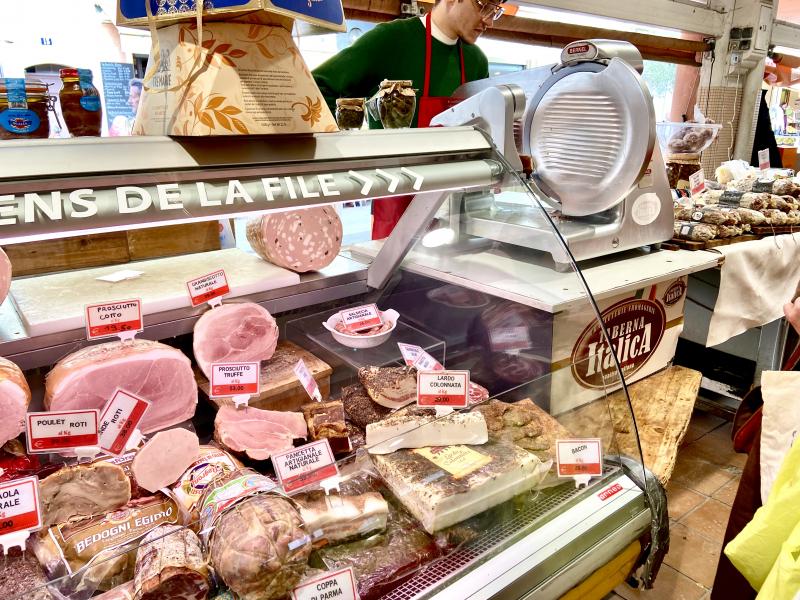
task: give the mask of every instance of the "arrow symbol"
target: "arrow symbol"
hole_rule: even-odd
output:
[[[387,172],[380,169],[376,169],[376,174],[380,177],[384,179],[389,183],[388,190],[389,193],[393,193],[395,192],[400,181],[400,178]]]
[[[368,195],[374,183],[373,180],[357,172],[350,170],[348,173],[348,175],[362,183],[361,194],[366,196]]]
[[[409,177],[414,180],[413,186],[412,186],[414,190],[418,191],[421,189],[424,178],[423,176],[405,167],[401,167],[401,172]]]

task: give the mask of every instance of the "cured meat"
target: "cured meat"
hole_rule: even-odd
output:
[[[707,241],[716,237],[718,233],[718,227],[712,224],[701,223],[682,221],[679,220],[674,222],[674,229],[673,233],[676,238],[697,241]]]
[[[208,570],[197,535],[189,529],[173,525],[161,525],[149,533],[142,541],[137,553],[134,582],[135,596],[138,600],[206,600],[211,589]]]
[[[42,506],[42,525],[46,528],[58,523],[63,523],[75,518],[81,518],[104,514],[116,510],[131,500],[131,484],[122,467],[106,462],[91,463],[66,467],[40,480],[40,495]]]
[[[134,600],[134,581],[129,581],[106,592],[92,598],[92,600]]]
[[[190,465],[171,488],[171,494],[187,513],[192,515],[191,521],[196,520],[197,505],[206,487],[230,473],[242,467],[241,463],[226,452],[215,446],[205,445],[200,447],[199,457]]]
[[[317,402],[303,405],[301,409],[306,422],[310,439],[314,441],[328,438],[332,451],[336,454],[349,452],[351,448],[345,419],[342,401],[331,401],[326,403]]]
[[[250,407],[240,410],[228,404],[220,408],[215,419],[214,439],[233,452],[243,453],[255,460],[266,460],[273,454],[292,448],[294,439],[305,438],[308,434],[306,424],[301,413],[262,410]]]
[[[319,270],[330,264],[337,256],[341,247],[343,230],[341,221],[333,206],[320,206],[301,210],[270,213],[249,222],[247,226],[247,238],[254,250],[264,259],[278,266],[300,273]]]
[[[195,433],[181,428],[177,428],[156,433],[136,454],[130,467],[139,486],[150,492],[155,492],[177,481],[180,477],[198,457],[200,453],[199,439]]]
[[[364,429],[370,423],[378,421],[389,414],[392,410],[374,402],[363,385],[357,383],[342,389],[341,397],[344,409],[350,421],[358,427]]]
[[[753,225],[757,226],[762,224],[765,222],[766,218],[761,212],[746,208],[738,208],[736,210],[739,216],[741,223],[748,225]]]
[[[366,442],[370,454],[387,454],[403,448],[420,448],[434,446],[447,446],[461,444],[479,445],[488,442],[487,425],[482,414],[478,412],[468,413],[455,412],[437,418],[435,409],[408,407],[390,415],[381,421],[366,426]]]
[[[0,416],[0,447],[8,441],[16,437],[25,430],[25,417],[31,398],[31,393],[29,387],[22,371],[16,364],[0,356]]]
[[[155,341],[135,339],[129,342],[118,341],[85,347],[59,361],[46,377],[45,406],[48,410],[102,409],[118,388],[146,399],[151,403],[140,425],[142,433],[148,433],[169,427],[194,416],[197,400],[197,388],[189,359],[178,350]]]
[[[0,559],[0,598],[7,600],[51,600],[53,597],[46,587],[47,579],[33,552],[29,548],[24,553],[19,547],[9,548],[8,555]],[[0,545],[0,556],[4,549]]]
[[[469,396],[468,401],[470,405],[477,404],[483,402],[489,398],[489,391],[484,387],[474,382],[470,382],[469,387]]]
[[[328,495],[323,492],[316,492],[297,499],[305,529],[313,534],[315,543],[323,540],[328,543],[339,542],[385,530],[389,513],[388,504],[381,494],[373,492],[352,496]]]
[[[10,288],[12,277],[12,265],[6,253],[0,247],[0,305],[6,298]]]
[[[417,396],[416,370],[411,367],[377,367],[372,366],[359,368],[358,375],[360,381],[373,401],[389,409],[398,409],[415,401]]]
[[[212,363],[227,362],[258,362],[270,359],[275,351],[278,339],[278,328],[275,320],[266,309],[255,303],[234,303],[222,305],[203,314],[194,327],[193,348],[196,362],[206,376],[210,379]]]

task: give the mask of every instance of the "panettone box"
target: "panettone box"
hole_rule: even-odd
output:
[[[203,21],[232,21],[279,25],[291,29],[293,18],[338,31],[346,31],[343,8],[340,0],[203,0]],[[183,22],[190,22],[196,19],[196,0],[150,0],[151,18],[147,14],[145,0],[118,0],[117,9],[117,25],[132,27],[148,27],[152,26],[160,28]]]
[[[286,134],[337,131],[336,122],[288,31],[281,26],[224,22],[210,22],[203,25],[201,41],[195,23],[181,23],[158,30],[157,53],[151,53],[143,94],[133,130],[134,135],[182,135],[186,136],[256,134]]]

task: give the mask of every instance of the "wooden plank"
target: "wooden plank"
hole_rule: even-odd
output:
[[[127,263],[130,259],[127,240],[125,232],[100,234],[7,245],[3,247],[11,262],[14,277],[100,266]]]
[[[219,225],[217,221],[200,222],[131,230],[127,232],[127,241],[130,260],[139,260],[218,250],[220,249],[219,230]]]

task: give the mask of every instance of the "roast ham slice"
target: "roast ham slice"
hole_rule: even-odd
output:
[[[189,359],[178,350],[155,341],[137,339],[127,342],[117,341],[83,348],[59,361],[46,377],[45,404],[46,410],[102,409],[118,388],[150,401],[150,406],[140,424],[140,429],[145,434],[172,426],[191,418],[194,414],[197,402],[197,389]]]
[[[0,247],[0,305],[6,298],[10,288],[12,276],[12,265],[8,257]]]
[[[212,363],[233,362],[258,362],[270,359],[274,354],[278,339],[278,328],[275,320],[267,310],[255,303],[224,304],[205,313],[197,322],[194,329],[193,347],[196,361],[206,377],[210,378]]]
[[[299,413],[263,410],[250,407],[243,409],[237,409],[229,404],[221,407],[215,418],[214,439],[232,452],[246,455],[255,460],[266,460],[272,455],[292,448],[294,439],[307,437],[307,428],[303,415]]]
[[[22,371],[16,364],[0,357],[0,416],[0,447],[8,441],[16,437],[25,430],[25,415],[31,399],[31,393],[29,387]]]

